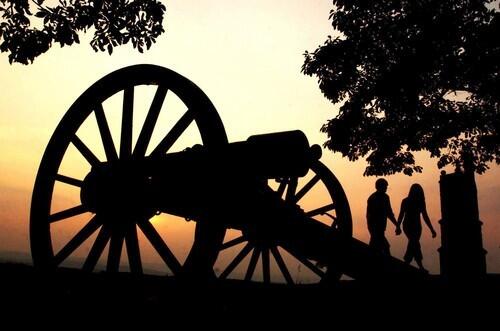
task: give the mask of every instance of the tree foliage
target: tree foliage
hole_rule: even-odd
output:
[[[131,42],[139,52],[143,52],[144,48],[149,49],[159,35],[164,32],[162,24],[164,13],[166,9],[162,3],[156,0],[60,0],[55,6],[49,6],[42,0],[0,0],[0,51],[9,53],[9,63],[16,62],[27,64],[32,63],[35,58],[46,51],[55,43],[59,43],[61,47],[79,42],[78,33],[93,28],[94,34],[91,45],[95,51],[108,51],[111,55],[113,47]]]
[[[335,0],[330,16],[336,37],[330,37],[312,53],[306,52],[302,70],[305,74],[317,76],[320,89],[326,97],[334,103],[342,103],[338,115],[324,124],[321,130],[329,136],[324,146],[339,153],[353,161],[365,156],[368,164],[364,175],[384,175],[400,172],[410,175],[423,169],[415,163],[413,152],[427,149],[432,157],[437,157],[440,168],[450,164],[469,167],[479,173],[485,172],[490,161],[500,162],[500,16],[497,2],[490,0],[402,0],[380,1],[356,0]]]

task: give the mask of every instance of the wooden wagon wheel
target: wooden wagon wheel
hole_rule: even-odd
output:
[[[280,278],[290,284],[322,281],[327,275],[327,266],[318,264],[305,258],[296,255],[282,247],[270,238],[263,238],[261,234],[250,231],[244,232],[232,230],[227,232],[226,239],[219,255],[219,260],[224,259],[224,251],[232,249],[234,258],[230,261],[226,259],[226,267],[219,270],[218,274],[219,278],[224,279],[229,277],[253,280],[257,279],[255,271],[260,258],[262,274],[261,278],[264,283],[279,282]],[[271,185],[276,193],[284,200],[298,205],[312,221],[319,221],[334,227],[341,235],[352,237],[352,218],[347,198],[340,183],[330,170],[318,160],[311,167],[309,172],[305,177],[299,178],[295,177],[278,179],[275,188]],[[295,280],[290,271],[290,266],[295,266],[298,272],[314,274],[315,277],[296,275]],[[275,273],[271,272],[271,257],[275,261],[277,269]],[[323,197],[324,201],[319,201],[315,192]],[[285,259],[282,255],[283,251],[287,255]],[[249,262],[247,256],[251,254]],[[279,273],[283,277],[278,277]]]
[[[104,214],[90,214],[83,203],[57,212],[53,211],[54,186],[63,183],[81,192],[83,178],[76,178],[61,172],[61,167],[70,146],[82,156],[82,162],[94,166],[103,161],[118,163],[144,158],[148,151],[152,153],[167,153],[191,124],[195,123],[203,145],[209,146],[227,144],[227,139],[223,125],[213,105],[205,94],[193,83],[179,74],[162,67],[151,65],[136,65],[117,70],[96,82],[78,98],[67,112],[57,127],[50,140],[43,156],[37,175],[32,198],[30,222],[30,238],[33,261],[35,266],[45,268],[55,267],[65,261],[85,243],[89,247],[81,267],[85,270],[93,271],[99,260],[106,258],[105,248],[108,247],[106,266],[106,271],[118,271],[122,260],[122,250],[125,246],[130,270],[136,273],[143,273],[143,263],[141,259],[141,240],[148,241],[148,245],[154,249],[174,275],[180,272],[181,264],[170,248],[168,243],[148,218],[134,219],[134,213],[127,208]],[[156,124],[161,112],[167,93],[176,95],[187,110],[178,118],[174,119],[172,128],[167,132],[156,146],[152,145],[151,138],[156,127],[164,125],[163,123]],[[146,105],[146,114],[135,144],[133,140],[133,120],[137,113],[134,109],[134,95],[138,93],[139,88],[148,89],[153,97],[151,103]],[[63,222],[72,223],[75,217],[80,217],[85,214],[89,219],[55,252],[53,242],[58,234],[53,231],[54,225]],[[103,156],[99,158],[94,150],[95,146],[91,146],[77,135],[78,128],[89,121],[93,122]],[[107,120],[110,115],[104,104],[117,96],[123,95],[120,101],[118,111],[121,115],[121,124],[113,141],[113,131]],[[113,225],[119,222],[126,224],[118,227]],[[139,237],[137,228],[143,233]]]

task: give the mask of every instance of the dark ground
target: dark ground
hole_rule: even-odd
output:
[[[135,277],[129,274],[86,274],[76,270],[64,269],[51,274],[43,274],[24,264],[1,263],[0,268],[0,279],[1,325],[26,326],[33,322],[39,327],[62,328],[75,327],[79,329],[85,326],[99,329],[106,326],[129,329],[137,325],[142,327],[164,325],[166,329],[179,329],[183,326],[195,326],[204,329],[247,329],[255,327],[266,331],[269,326],[278,324],[296,329],[301,325],[328,327],[346,324],[350,327],[369,325],[393,328],[444,327],[463,324],[476,330],[497,329],[500,321],[500,275],[489,275],[485,281],[451,284],[445,283],[436,276],[422,283],[384,282],[363,283],[355,281],[344,281],[335,286],[305,285],[292,287],[276,284],[268,286],[258,283],[244,283],[240,281],[226,281],[203,286],[180,282],[168,277],[152,276]]]

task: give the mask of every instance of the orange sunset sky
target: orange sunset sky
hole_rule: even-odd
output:
[[[95,53],[88,44],[91,35],[81,36],[82,44],[61,49],[57,44],[29,66],[9,65],[6,53],[0,56],[0,87],[3,93],[0,102],[0,257],[23,260],[23,255],[30,252],[28,228],[31,194],[37,170],[44,150],[58,122],[76,98],[98,79],[115,70],[133,64],[148,63],[167,67],[190,79],[204,91],[215,105],[225,126],[229,141],[245,140],[249,136],[255,134],[298,129],[304,131],[311,143],[323,144],[327,137],[318,131],[322,124],[336,115],[338,109],[323,97],[314,78],[305,76],[300,72],[304,50],[312,51],[333,32],[328,18],[331,0],[252,0],[172,0],[165,3],[168,9],[164,23],[166,31],[146,54],[139,54],[128,45],[115,49],[111,57],[106,53]],[[422,237],[424,263],[432,273],[439,273],[439,259],[437,250],[440,246],[439,170],[426,153],[419,153],[418,159],[425,172],[410,177],[402,175],[388,176],[389,186],[388,191],[396,217],[402,200],[407,195],[410,185],[417,182],[424,187],[429,215],[439,235],[433,240],[425,227]],[[374,190],[375,177],[363,177],[364,161],[352,162],[324,149],[322,160],[333,171],[344,187],[352,210],[355,237],[368,243],[365,216],[366,200]],[[492,164],[488,173],[476,177],[479,194],[480,216],[483,223],[483,240],[487,255],[488,272],[500,273],[500,167]],[[394,236],[394,226],[388,225],[388,236],[393,256],[403,258],[406,241],[404,236]],[[71,193],[61,190],[60,199],[72,200]],[[178,237],[188,240],[191,234],[182,232]]]

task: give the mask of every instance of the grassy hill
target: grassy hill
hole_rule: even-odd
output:
[[[463,284],[446,284],[436,277],[422,283],[385,282],[363,283],[352,281],[344,281],[333,286],[309,285],[290,286],[279,284],[268,285],[238,281],[225,281],[202,284],[195,284],[161,276],[136,276],[124,273],[116,274],[97,273],[89,274],[73,269],[62,269],[49,274],[40,273],[28,264],[0,263],[0,293],[3,321],[23,321],[24,317],[37,316],[36,321],[51,326],[67,324],[61,321],[103,326],[125,327],[132,323],[157,325],[176,323],[219,327],[232,325],[236,328],[263,323],[263,331],[268,323],[293,326],[296,322],[310,325],[335,325],[348,322],[352,326],[369,322],[381,325],[391,324],[394,318],[408,319],[414,325],[432,323],[446,324],[455,321],[470,321],[475,325],[495,323],[498,312],[500,293],[500,275],[491,275],[483,282]]]

